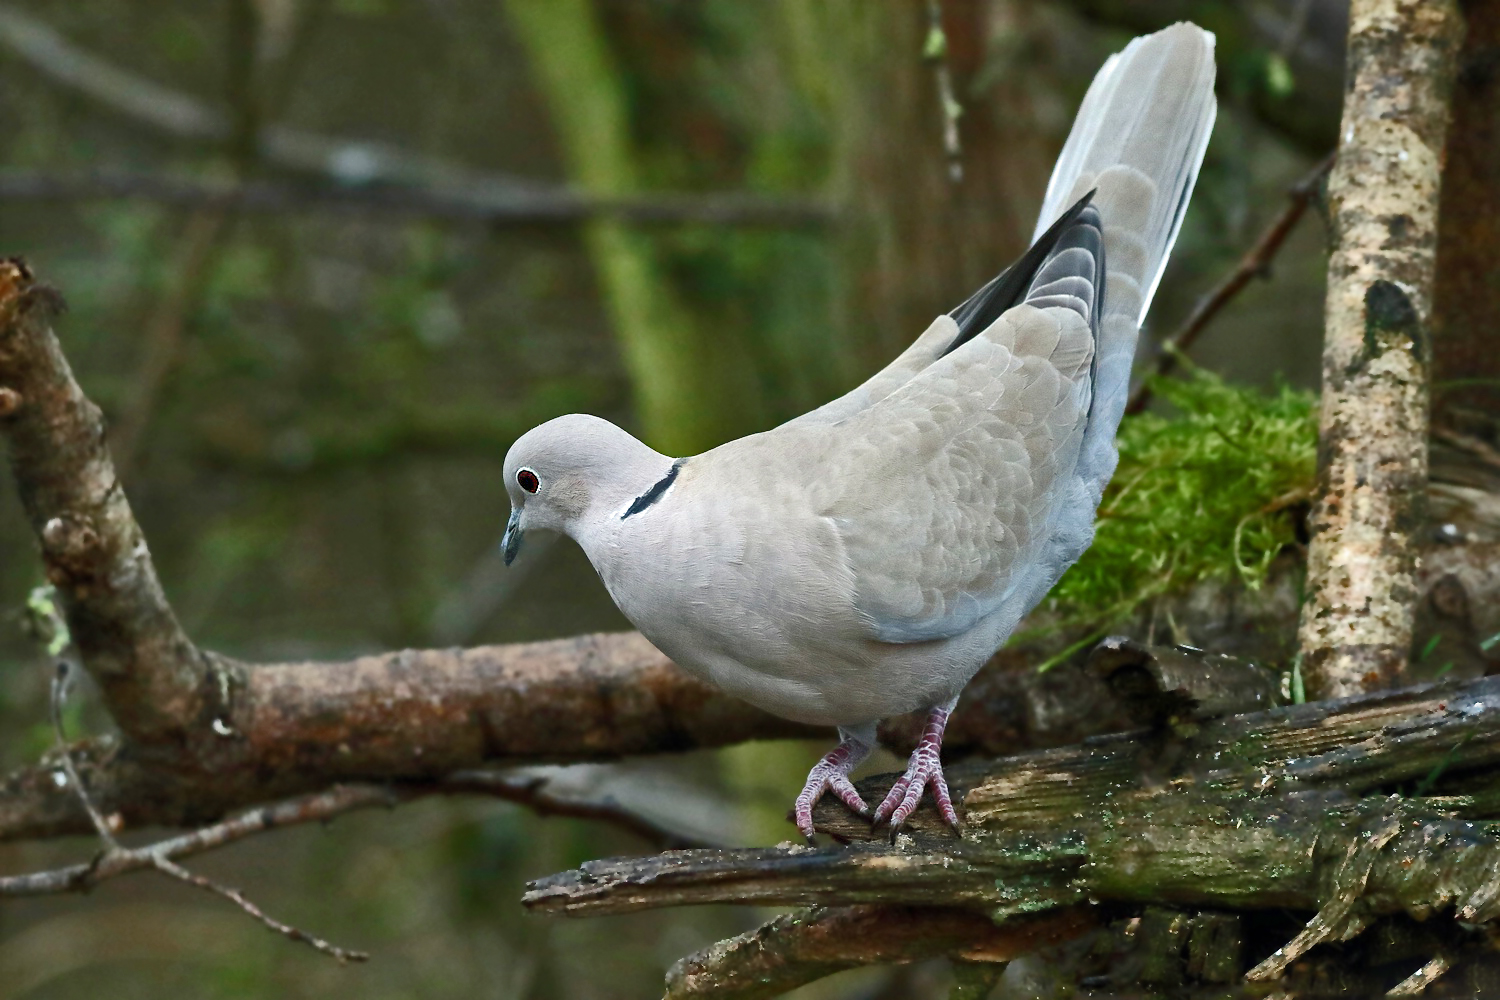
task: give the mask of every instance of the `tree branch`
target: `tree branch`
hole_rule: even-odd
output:
[[[1500,761],[1500,677],[1205,720],[1177,716],[1155,730],[1130,732],[1050,751],[950,769],[950,783],[964,803],[965,834],[955,838],[928,805],[894,844],[830,797],[817,809],[818,828],[854,842],[847,848],[777,847],[604,860],[534,882],[522,901],[535,910],[577,916],[631,912],[652,907],[715,903],[841,907],[960,907],[996,920],[1002,933],[1021,915],[1069,914],[1092,902],[1234,910],[1316,910],[1305,930],[1251,971],[1252,979],[1278,979],[1292,962],[1322,941],[1349,940],[1380,915],[1405,914],[1425,922],[1445,912],[1462,923],[1487,924],[1500,919],[1500,839],[1491,825],[1471,822],[1500,814],[1495,774]],[[693,962],[776,976],[785,951],[805,975],[818,972],[817,937],[802,943],[793,919],[720,946]],[[864,797],[879,796],[897,776],[885,775],[858,783]],[[1436,781],[1474,794],[1426,797]],[[1435,978],[1447,964],[1438,959],[1423,974]]]
[[[717,849],[720,845],[709,843],[673,830],[624,808],[610,798],[594,801],[561,797],[548,791],[548,778],[510,775],[484,771],[455,773],[438,784],[439,790],[450,795],[466,793],[487,795],[523,806],[542,817],[556,816],[601,822],[629,832],[659,849]]]
[[[0,879],[0,895],[33,895],[43,891],[85,891],[102,879],[131,870],[151,868],[165,876],[225,898],[269,929],[344,962],[367,960],[365,953],[344,949],[269,916],[240,891],[183,868],[170,858],[172,849],[179,853],[207,849],[267,828],[266,823],[240,821],[148,849],[124,849],[114,835],[114,827],[100,815],[80,777],[67,746],[61,714],[71,678],[67,662],[59,662],[51,688],[50,711],[57,747],[69,788],[88,815],[105,850],[91,863],[63,871]],[[341,801],[331,793],[297,811],[280,810],[279,821],[303,822],[319,811],[326,815],[362,804],[359,800]]]
[[[23,262],[0,260],[0,382],[13,394],[1,426],[10,446],[10,459],[28,520],[40,543],[46,574],[57,590],[82,661],[101,686],[113,717],[127,735],[145,745],[183,744],[188,726],[201,722],[213,700],[213,660],[199,653],[178,625],[158,581],[147,546],[117,478],[107,450],[102,415],[75,383],[48,321],[63,305],[57,293],[35,282]]]
[[[239,890],[187,870],[165,858],[155,857],[152,866],[166,876],[229,900],[245,913],[271,930],[292,940],[304,943],[321,953],[331,956],[341,963],[366,961],[369,957],[368,953],[344,948],[269,916]]]
[[[815,735],[821,730],[778,719],[721,693],[682,672],[636,633],[457,651],[402,651],[340,663],[232,664],[225,710],[203,723],[187,753],[160,753],[102,738],[74,748],[81,778],[106,816],[118,814],[123,825],[194,825],[251,804],[310,792],[338,782],[394,782],[434,785],[459,772],[488,766],[609,760],[625,755],[722,746],[753,739]],[[46,763],[11,775],[0,787],[0,840],[51,836],[89,830],[87,818],[54,779],[56,766]]]
[[[271,830],[313,822],[325,822],[350,811],[377,806],[392,807],[401,800],[398,793],[388,788],[368,785],[336,786],[326,791],[250,811],[220,823],[139,848],[127,848],[114,844],[89,863],[29,874],[0,877],[0,897],[28,896],[88,891],[103,882],[127,873],[155,868],[160,860],[172,861],[201,853]]]
[[[1309,519],[1308,592],[1299,637],[1310,698],[1337,697],[1390,685],[1402,673],[1411,651],[1416,605],[1417,529],[1423,519],[1420,503],[1428,476],[1429,339],[1441,166],[1451,84],[1464,23],[1454,0],[1354,0],[1351,10],[1348,75],[1341,140],[1328,190],[1334,249],[1329,262],[1320,435],[1319,495]]]
[[[941,956],[968,962],[1003,963],[1079,936],[1095,926],[1095,918],[1087,906],[998,925],[982,914],[958,908],[866,905],[814,909],[778,917],[750,932],[722,942],[677,962],[667,973],[665,1000],[712,997],[716,1000],[768,1000],[808,983],[843,970],[871,965],[903,964]]]
[[[325,823],[345,813],[373,807],[392,808],[411,799],[436,794],[479,794],[520,805],[544,817],[558,816],[603,822],[630,832],[658,849],[707,848],[715,847],[668,829],[607,800],[598,802],[561,797],[552,793],[545,778],[486,772],[462,772],[431,784],[339,784],[320,792],[253,809],[186,834],[134,848],[123,847],[114,838],[115,828],[105,816],[95,823],[106,849],[91,861],[47,871],[0,877],[0,898],[90,891],[104,881],[212,850],[268,831],[310,823]],[[98,812],[86,796],[75,796],[83,800],[84,810]],[[80,787],[75,778],[66,787],[71,795]]]

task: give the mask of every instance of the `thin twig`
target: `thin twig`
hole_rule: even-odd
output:
[[[948,62],[947,38],[942,22],[941,0],[927,0],[928,31],[924,45],[923,57],[933,67],[938,90],[940,112],[942,117],[944,150],[947,158],[950,182],[957,184],[963,180],[962,151],[958,123],[963,109],[955,97],[951,69]]]
[[[205,850],[269,828],[279,818],[280,825],[328,816],[372,803],[370,786],[351,795],[338,789],[293,805],[293,809],[265,809],[188,835],[139,849],[124,848],[115,838],[113,828],[99,813],[81,780],[67,744],[62,719],[62,708],[68,692],[71,672],[68,662],[59,660],[51,686],[50,714],[63,769],[105,848],[91,863],[54,871],[0,879],[0,896],[34,895],[50,892],[85,891],[103,880],[128,871],[152,868],[163,875],[221,896],[270,929],[337,959],[342,963],[367,961],[368,953],[345,949],[269,916],[238,890],[191,872],[172,861],[172,857]]]
[[[1401,997],[1418,996],[1450,970],[1452,966],[1452,960],[1446,955],[1439,953],[1400,983],[1386,993],[1386,997]]]
[[[257,808],[199,830],[136,848],[123,847],[114,839],[112,826],[94,808],[73,768],[69,753],[61,753],[64,769],[107,846],[94,861],[23,875],[0,877],[0,897],[28,896],[88,891],[106,880],[215,849],[260,833],[313,822],[326,822],[342,814],[370,807],[390,807],[431,793],[484,795],[521,805],[543,816],[558,816],[605,822],[635,834],[660,849],[707,848],[719,846],[666,828],[609,800],[593,801],[562,798],[547,791],[548,779],[475,770],[459,772],[434,784],[379,785],[373,784],[336,785],[324,791]]]
[[[340,963],[368,961],[370,955],[365,952],[342,948],[269,916],[243,895],[240,891],[191,872],[162,857],[154,857],[154,867],[163,874],[188,884],[220,896],[234,903],[244,912],[270,929],[289,938],[306,944],[318,951],[336,958]]]
[[[1200,299],[1190,315],[1161,346],[1152,372],[1141,380],[1131,396],[1125,412],[1130,415],[1142,412],[1152,396],[1151,377],[1167,375],[1175,369],[1180,355],[1185,355],[1211,321],[1253,279],[1267,274],[1272,260],[1296,224],[1316,197],[1323,179],[1333,166],[1336,154],[1329,154],[1310,172],[1288,190],[1288,202],[1282,212],[1265,230],[1232,271],[1210,292]]]
[[[120,848],[114,836],[114,830],[97,809],[88,794],[73,760],[67,741],[62,718],[62,709],[71,685],[71,670],[68,661],[59,660],[56,665],[50,689],[49,710],[56,748],[65,776],[90,819],[98,836],[110,850]]]
[[[88,891],[102,882],[124,874],[156,867],[159,859],[174,860],[201,853],[271,830],[313,822],[325,822],[350,811],[377,806],[392,807],[403,797],[383,785],[339,785],[322,792],[254,809],[204,828],[138,848],[126,848],[116,843],[92,862],[46,871],[0,878],[0,897],[29,896]]]
[[[1500,450],[1482,439],[1471,435],[1467,435],[1442,426],[1433,427],[1431,434],[1434,439],[1466,452],[1475,458],[1493,466],[1500,467]]]
[[[843,970],[872,965],[905,964],[943,955],[964,965],[981,964],[998,971],[1009,960],[1078,938],[1096,926],[1097,916],[1087,907],[1072,907],[1036,917],[1023,917],[998,924],[980,912],[954,907],[923,907],[873,904],[814,908],[780,916],[749,932],[715,944],[676,963],[667,973],[666,1000],[712,997],[716,1000],[764,1000]]]

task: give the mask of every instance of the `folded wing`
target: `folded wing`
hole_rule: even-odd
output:
[[[1138,330],[1182,221],[1215,117],[1213,35],[1183,23],[1135,41],[1104,65],[1090,89],[1051,180],[1039,223],[1039,247],[923,335],[898,361],[853,393],[794,423],[830,425],[841,438],[837,466],[823,487],[819,510],[839,527],[855,579],[857,608],[876,640],[911,643],[954,636],[997,614],[1008,632],[1091,543],[1098,501],[1117,461],[1115,436],[1123,411]]]

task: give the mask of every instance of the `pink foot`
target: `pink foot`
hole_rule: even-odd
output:
[[[942,736],[951,711],[951,705],[946,707],[937,707],[930,710],[920,743],[910,757],[907,771],[894,785],[874,813],[873,821],[876,826],[888,817],[893,833],[901,828],[920,803],[924,791],[930,784],[937,808],[944,821],[956,830],[960,829],[959,819],[952,803],[940,759]]]
[[[795,801],[794,818],[799,831],[811,841],[814,835],[812,808],[826,791],[832,791],[846,806],[862,816],[868,813],[868,807],[849,780],[848,774],[870,754],[871,747],[855,739],[845,739],[818,762],[811,770],[804,788]]]

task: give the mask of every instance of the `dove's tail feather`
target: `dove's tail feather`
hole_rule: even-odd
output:
[[[1102,491],[1116,464],[1114,437],[1127,400],[1137,335],[1181,225],[1200,168],[1216,114],[1213,34],[1189,23],[1180,23],[1134,40],[1104,64],[1088,90],[1050,180],[1037,228],[1042,231],[1084,192],[1095,190],[1092,202],[1103,219],[1105,271],[1103,302],[1099,316],[1090,422],[1080,458],[1079,475]]]
[[[1133,41],[1106,62],[1088,90],[1050,180],[1037,228],[1042,231],[1084,192],[1090,191],[1103,222],[1104,290],[1097,325],[1091,411],[1077,474],[1100,494],[1117,461],[1114,437],[1126,403],[1137,334],[1176,238],[1201,165],[1216,114],[1213,34],[1189,23],[1180,23]]]
[[[1178,233],[1203,157],[1216,113],[1214,93],[1214,35],[1191,24],[1181,23],[1135,40],[1101,67],[1084,100],[1050,181],[1037,229],[1046,233],[1085,192],[1094,191],[1090,206],[1102,223],[1102,238],[1089,245],[1102,262],[1061,241],[1042,266],[1024,301],[1037,306],[1071,304],[1058,295],[1069,287],[1082,292],[1089,264],[1103,264],[1102,298],[1087,315],[1095,335],[1089,414],[1072,477],[1062,485],[1046,551],[1022,601],[1029,611],[1092,541],[1097,506],[1117,463],[1116,433],[1125,408],[1138,331]],[[1065,283],[1046,285],[1040,278],[1057,271]],[[1089,236],[1081,216],[1071,224],[1081,237]]]
[[[1143,319],[1179,230],[1217,113],[1214,95],[1214,35],[1190,23],[1180,23],[1134,40],[1105,63],[1089,88],[1052,174],[1035,231],[1037,238],[1087,191],[1097,190],[1093,202],[1105,219],[1110,275],[1117,274],[1137,291],[1111,290],[1108,312],[1134,312],[1137,322]]]

